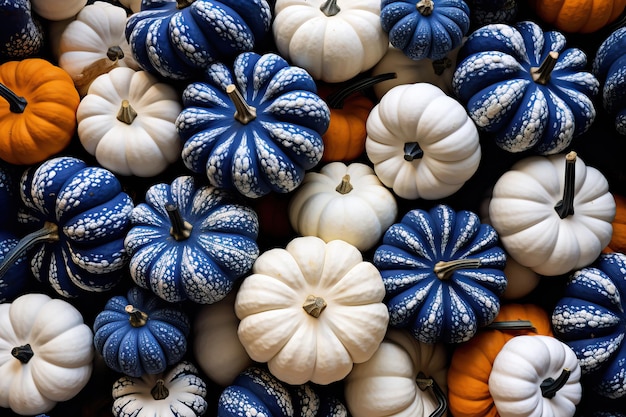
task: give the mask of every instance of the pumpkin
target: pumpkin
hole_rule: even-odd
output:
[[[207,68],[204,81],[193,82],[186,87],[183,93],[183,109],[176,121],[177,130],[183,142],[182,159],[186,167],[195,173],[205,173],[211,184],[218,187],[236,190],[244,196],[254,198],[273,192],[285,193],[294,190],[303,180],[305,171],[317,165],[323,155],[323,142],[321,136],[328,128],[330,116],[328,106],[316,93],[316,85],[310,75],[303,69],[289,65],[285,59],[273,53],[261,55],[251,52],[240,54],[236,59],[231,70],[221,62]]]
[[[141,417],[148,417],[203,416],[209,406],[206,400],[207,392],[207,387],[195,366],[187,361],[181,361],[161,374],[145,374],[140,377],[123,376],[114,382],[112,390],[113,404],[112,412],[115,417],[124,417],[128,416]]]
[[[44,33],[41,24],[38,20],[32,13],[30,0],[11,0],[0,3],[0,14],[3,19],[3,24],[0,28],[0,62],[4,62],[10,60],[19,60],[34,56],[39,53],[42,48],[44,41]]]
[[[123,241],[130,225],[130,213],[134,206],[132,199],[124,192],[118,179],[109,171],[100,167],[90,167],[82,160],[72,157],[57,157],[27,169],[22,175],[20,183],[20,197],[24,207],[18,221],[35,230],[20,239],[20,243],[8,254],[0,265],[2,271],[15,260],[27,253],[30,263],[30,268],[35,278],[50,285],[57,293],[65,297],[76,297],[85,292],[101,292],[109,290],[119,282],[122,269],[127,266],[127,256],[124,250]]]
[[[63,31],[59,40],[58,59],[59,66],[70,74],[81,96],[85,95],[90,84],[98,76],[116,67],[129,67],[135,69],[139,68],[133,57],[125,37],[125,30],[127,19],[127,13],[125,9],[110,3],[102,1],[96,1],[81,9],[74,20],[67,25]]]
[[[516,20],[519,9],[518,0],[471,0],[467,2],[471,11],[470,17],[471,25],[474,27],[478,27],[489,24],[498,23],[502,23],[511,24]]]
[[[443,344],[428,344],[417,341],[407,330],[390,329],[376,352],[368,361],[356,365],[346,378],[344,392],[348,409],[353,417],[388,417],[443,416],[447,410],[446,387],[446,377],[448,365],[448,352]]]
[[[119,67],[97,77],[91,84],[87,93],[80,103],[76,114],[78,139],[88,153],[95,156],[100,166],[110,170],[116,174],[128,176],[153,177],[161,173],[180,158],[181,145],[175,122],[182,108],[176,88],[167,83],[161,82],[155,77],[145,71],[138,71],[125,67]]]
[[[501,417],[526,416],[554,416],[573,417],[576,412],[576,406],[582,398],[581,371],[576,355],[568,346],[552,336],[538,335],[520,335],[507,341],[496,356],[489,377],[489,391],[494,401],[496,409]]]
[[[27,284],[30,277],[27,258],[22,256],[8,264],[3,264],[4,268],[0,268],[0,303],[10,302],[23,293],[27,287]],[[4,230],[0,230],[0,262],[1,264],[14,247],[19,243],[19,239],[12,233]]]
[[[280,55],[295,65],[303,68],[311,74],[314,79],[334,83],[346,81],[372,68],[382,57],[387,49],[388,38],[380,23],[380,0],[276,0],[274,8],[274,20],[272,26],[274,41]]]
[[[93,341],[97,352],[102,356],[106,365],[113,370],[131,377],[140,377],[145,374],[159,374],[180,361],[187,350],[187,339],[190,329],[190,321],[186,313],[175,305],[167,303],[146,290],[133,286],[123,295],[117,295],[110,298],[104,307],[96,316],[93,325],[94,337]]]
[[[385,303],[390,315],[389,326],[409,329],[415,338],[424,343],[461,343],[473,337],[479,328],[486,326],[494,320],[500,308],[499,298],[506,287],[506,278],[503,271],[506,260],[504,252],[499,246],[498,235],[491,225],[481,223],[476,214],[466,210],[456,211],[447,205],[439,204],[428,211],[421,209],[414,209],[406,213],[399,222],[392,225],[384,233],[381,245],[376,248],[372,261],[380,272],[386,291]]]
[[[553,276],[564,274],[572,270],[581,268],[593,262],[610,241],[612,234],[612,222],[615,215],[615,200],[610,192],[606,178],[596,169],[587,165],[572,151],[566,155],[532,156],[524,158],[516,163],[498,179],[494,186],[489,208],[489,215],[491,223],[498,233],[503,246],[507,253],[519,263],[542,275]]]
[[[575,271],[568,278],[563,295],[557,302],[552,312],[552,322],[555,336],[572,348],[578,358],[583,374],[587,377],[593,390],[607,398],[623,398],[626,394],[626,371],[624,363],[626,328],[624,324],[624,294],[626,294],[626,255],[616,252],[608,254],[602,254],[590,265]]]
[[[197,77],[203,70],[215,62],[230,60],[242,52],[251,51],[270,29],[271,9],[266,0],[237,1],[183,0],[152,0],[142,2],[142,10],[129,16],[125,33],[135,60],[145,70],[173,80],[185,80]]]
[[[258,234],[258,220],[253,210],[236,200],[226,191],[211,186],[199,184],[192,176],[182,176],[174,179],[171,184],[160,183],[152,186],[147,190],[144,203],[138,204],[129,215],[132,225],[125,238],[124,245],[130,258],[130,273],[133,280],[142,287],[150,290],[161,298],[169,302],[175,302],[189,299],[197,303],[210,304],[219,301],[229,293],[238,279],[248,273],[259,253],[256,238]]]
[[[32,10],[38,15],[45,19],[52,21],[59,21],[72,18],[87,4],[88,0],[30,0],[32,6]]]
[[[626,27],[622,27],[611,33],[602,43],[598,48],[592,66],[592,72],[599,79],[602,84],[602,101],[604,109],[614,118],[616,131],[622,135],[626,135],[626,102],[625,98],[626,92],[626,72],[623,70],[626,65]]]
[[[397,196],[406,199],[440,199],[451,195],[458,191],[477,170],[481,157],[481,149],[477,129],[461,104],[447,95],[439,88],[426,82],[397,86],[388,91],[370,113],[367,120],[366,156],[372,162],[376,174],[384,185],[392,189]]]
[[[612,232],[611,239],[608,244],[603,250],[603,252],[617,252],[626,253],[626,196],[614,193],[613,195],[616,206],[616,211],[614,219],[612,222]]]
[[[63,69],[42,58],[28,58],[17,61],[9,61],[0,65],[0,107],[0,130],[5,133],[0,141],[0,159],[12,164],[21,165],[30,165],[42,162],[68,146],[76,130],[76,110],[80,100],[71,78]]]
[[[564,0],[556,2],[552,0],[530,0],[528,3],[531,8],[538,16],[543,21],[554,26],[559,30],[566,32],[585,33],[595,32],[601,29],[617,19],[622,13],[626,6],[626,0],[603,0],[599,1],[587,0]]]
[[[268,364],[270,372],[280,380],[289,384],[301,384],[309,381],[319,384],[328,384],[343,379],[356,363],[364,362],[372,356],[383,339],[388,323],[388,312],[383,302],[384,288],[379,272],[372,263],[365,261],[357,248],[339,239],[327,243],[318,237],[306,236],[292,239],[285,248],[275,248],[263,252],[255,262],[251,274],[244,279],[237,293],[234,310],[241,321],[238,327],[239,339],[249,355],[255,361]]]
[[[0,372],[3,376],[0,380],[0,407],[9,408],[14,412],[23,415],[33,415],[49,411],[59,402],[68,400],[76,396],[88,382],[91,376],[94,353],[92,331],[84,322],[81,313],[69,303],[60,299],[53,299],[45,294],[29,293],[20,296],[11,303],[0,303]]]
[[[566,48],[566,37],[559,32],[551,31],[544,32],[535,22],[523,21],[514,25],[494,24],[483,26],[470,34],[459,52],[458,64],[453,77],[453,89],[460,102],[465,105],[470,116],[480,131],[486,133],[500,148],[513,153],[529,151],[544,155],[558,153],[568,147],[572,140],[588,130],[596,115],[593,99],[599,90],[599,82],[594,75],[584,70],[588,59],[583,51],[576,48]]]
[[[519,337],[523,335],[541,335],[552,336],[551,321],[547,312],[540,306],[533,304],[508,303],[502,305],[498,314],[492,324],[480,330],[475,336],[465,343],[458,345],[452,353],[447,376],[449,410],[456,417],[495,417],[499,415],[495,407],[494,400],[489,391],[489,379],[495,359],[505,343],[515,337]]]
[[[464,0],[401,0],[381,0],[380,22],[383,30],[389,34],[389,43],[400,50],[409,58],[415,60],[426,58],[437,60],[444,58],[448,53],[462,44],[463,38],[469,30],[470,24],[470,8]]]

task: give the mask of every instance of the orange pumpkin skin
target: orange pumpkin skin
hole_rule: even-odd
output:
[[[589,33],[597,31],[618,18],[624,10],[626,6],[626,0],[530,0],[529,4],[541,20],[556,27],[559,31],[574,33]]]
[[[9,61],[0,65],[0,82],[15,94],[24,98],[27,103],[22,112],[11,112],[8,101],[0,98],[0,159],[15,165],[29,165],[41,162],[66,148],[72,140],[77,127],[76,111],[80,101],[79,95],[69,74],[59,67],[42,58],[31,58],[18,61]]]
[[[483,329],[467,342],[456,347],[452,355],[447,377],[449,411],[456,417],[495,417],[499,416],[490,393],[488,382],[495,358],[507,341],[518,335],[546,335],[553,336],[550,319],[546,311],[540,307],[532,304],[518,304],[513,303],[502,305],[501,309],[494,322],[522,320],[529,320],[536,330],[501,330]]]
[[[626,253],[626,197],[618,194],[613,194],[616,205],[616,212],[615,217],[612,223],[613,229],[611,239],[607,247],[603,251],[604,253],[617,252]]]

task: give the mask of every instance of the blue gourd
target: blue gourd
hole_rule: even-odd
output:
[[[381,6],[380,19],[383,30],[389,34],[389,41],[391,45],[403,51],[405,55],[414,60],[418,60],[426,58],[436,60],[444,58],[448,53],[462,44],[463,38],[470,28],[470,9],[464,0],[392,0],[381,0]]]
[[[505,253],[499,245],[498,233],[489,225],[481,223],[477,215],[469,210],[454,211],[451,207],[441,204],[429,210],[415,209],[405,214],[400,222],[389,227],[383,237],[382,243],[374,252],[373,263],[380,270],[386,291],[386,302],[390,316],[389,326],[400,328],[408,328],[416,339],[424,343],[459,343],[469,340],[478,329],[491,323],[499,312],[500,304],[499,298],[505,289],[507,281],[503,271],[506,260]]]
[[[130,258],[130,275],[139,286],[149,289],[165,301],[174,302],[188,299],[201,304],[211,304],[224,298],[233,288],[238,279],[249,272],[260,251],[256,243],[259,227],[256,213],[249,207],[237,201],[230,192],[200,183],[190,176],[182,176],[173,180],[171,184],[155,184],[147,190],[144,203],[138,204],[130,214],[132,225],[125,239],[125,246]]]
[[[30,0],[0,0],[0,21],[2,21],[2,25],[0,25],[0,62],[5,62],[11,60],[19,60],[36,55],[40,52],[44,43],[44,33],[41,24],[35,18],[32,13]]]
[[[244,196],[255,198],[273,192],[286,193],[295,189],[303,181],[305,171],[315,166],[321,159],[323,152],[322,134],[329,128],[330,110],[324,101],[317,95],[315,82],[305,70],[289,65],[285,59],[273,53],[262,55],[252,52],[239,54],[231,69],[221,62],[211,65],[205,73],[205,81],[192,82],[183,91],[183,109],[176,121],[177,130],[183,142],[182,159],[186,167],[195,173],[205,173],[211,184],[217,187],[236,190]]]
[[[592,65],[592,71],[596,77],[600,80],[602,87],[602,101],[604,109],[614,118],[616,131],[622,135],[626,135],[626,27],[622,27],[612,32],[602,43],[599,47]]]
[[[132,377],[139,377],[145,374],[156,374],[164,372],[166,368],[179,362],[187,351],[187,340],[190,330],[190,322],[188,316],[176,305],[167,303],[148,291],[138,287],[131,287],[125,295],[117,295],[110,298],[102,311],[97,314],[93,325],[95,349],[101,354],[106,365],[113,370]]]
[[[531,151],[543,155],[559,153],[567,148],[572,140],[588,130],[596,115],[593,99],[599,89],[599,83],[594,75],[586,71],[587,57],[582,50],[575,48],[566,48],[566,39],[560,32],[552,31],[543,32],[536,23],[524,21],[514,25],[494,24],[483,26],[470,34],[460,50],[452,83],[454,93],[464,105],[480,131],[491,137],[499,147],[509,152]]]
[[[11,302],[24,292],[31,277],[29,271],[26,257],[24,256],[18,258],[12,263],[4,274],[0,278],[0,303]],[[19,239],[12,233],[4,230],[0,230],[0,262],[2,262],[14,247],[19,243]]]

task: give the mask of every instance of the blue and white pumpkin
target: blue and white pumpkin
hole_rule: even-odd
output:
[[[503,270],[506,260],[505,252],[498,245],[498,235],[490,225],[481,223],[477,214],[464,210],[456,212],[451,207],[440,204],[427,211],[420,209],[414,209],[405,214],[400,223],[393,224],[384,234],[382,244],[374,252],[373,263],[380,270],[386,291],[386,302],[390,316],[389,326],[409,329],[415,338],[424,343],[459,343],[470,339],[478,329],[491,323],[499,311],[500,306],[499,297],[504,292],[507,282]]]
[[[21,256],[16,260],[6,265],[6,270],[0,271],[0,303],[11,302],[24,291],[27,287],[28,282],[31,278],[30,272],[28,266],[28,262],[25,256]],[[0,230],[0,264],[4,260],[9,253],[18,245],[19,239],[12,233],[4,230]]]
[[[225,64],[217,63],[210,66],[205,73],[205,81],[193,82],[186,87],[183,93],[183,109],[176,121],[177,130],[183,142],[182,158],[185,166],[195,173],[206,173],[211,184],[217,187],[235,189],[245,196],[255,198],[273,192],[285,193],[294,190],[303,180],[305,171],[317,165],[323,155],[323,143],[321,135],[325,133],[330,121],[330,111],[326,103],[317,95],[315,82],[309,74],[301,68],[292,66],[280,56],[272,53],[261,55],[250,51],[239,55],[235,60],[231,71]]]
[[[12,60],[18,60],[34,56],[39,53],[43,46],[44,42],[44,32],[41,24],[32,13],[31,0],[5,0],[0,3],[0,15],[2,18],[2,25],[0,25],[0,62]]]
[[[167,303],[148,291],[134,286],[124,295],[117,295],[110,298],[102,311],[97,314],[93,325],[95,349],[101,354],[106,365],[115,371],[133,377],[139,377],[145,374],[158,374],[164,372],[166,368],[179,362],[187,351],[187,340],[190,330],[190,319],[177,305]]]
[[[464,37],[470,28],[470,8],[464,0],[419,0],[416,4],[416,0],[382,0],[381,5],[380,19],[383,30],[389,34],[389,41],[393,47],[400,49],[405,55],[414,60],[428,58],[434,60],[442,59],[451,51],[461,45]]]
[[[567,344],[576,354],[583,373],[595,391],[603,397],[612,398],[626,398],[626,317],[623,313],[626,309],[626,255],[618,252],[601,254],[597,260],[589,266],[576,271],[568,279],[563,296],[556,304],[552,313],[552,324],[555,336]]]
[[[560,32],[552,31],[544,32],[535,22],[523,21],[515,25],[495,24],[484,26],[471,33],[459,52],[458,63],[452,82],[455,95],[465,105],[470,116],[480,130],[492,136],[498,146],[509,152],[521,152],[530,150],[543,155],[558,153],[568,147],[573,139],[588,130],[597,115],[592,98],[598,93],[599,83],[595,76],[585,70],[587,59],[583,51],[576,48],[566,48],[566,39]]]
[[[592,71],[602,84],[602,94],[603,106],[608,113],[615,118],[615,127],[618,133],[626,136],[626,27],[622,27],[611,33],[602,43],[598,49],[592,67]]]
[[[169,79],[189,79],[197,75],[212,63],[231,59],[241,52],[251,51],[270,29],[271,9],[266,0],[142,0],[141,11],[131,14],[127,22],[125,35],[135,59],[144,70],[158,74]]]
[[[192,176],[182,176],[173,180],[171,184],[157,184],[150,187],[146,193],[145,202],[137,205],[131,213],[132,227],[125,238],[125,246],[130,258],[130,273],[133,280],[142,287],[149,289],[165,301],[174,302],[188,299],[200,304],[212,304],[224,298],[233,288],[235,282],[249,271],[260,252],[256,242],[259,228],[256,212],[239,202],[227,191],[206,185],[200,185]]]

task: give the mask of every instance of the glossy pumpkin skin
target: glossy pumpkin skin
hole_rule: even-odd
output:
[[[75,115],[80,99],[69,74],[57,66],[42,58],[29,58],[18,61],[9,61],[0,65],[0,82],[17,95],[24,98],[27,103],[22,112],[11,111],[9,104],[6,100],[0,98],[0,131],[5,132],[0,141],[0,159],[15,165],[31,165],[41,162],[66,148],[69,144],[76,130],[76,120]]]
[[[41,51],[44,41],[44,33],[41,24],[32,13],[30,0],[11,0],[0,3],[0,14],[3,20],[3,24],[0,28],[0,62],[5,62],[11,60],[18,60],[34,56]]]
[[[383,237],[382,244],[375,250],[373,262],[380,271],[386,291],[385,299],[390,315],[390,326],[409,329],[418,340],[425,343],[461,343],[473,337],[480,328],[492,322],[498,313],[500,306],[499,298],[506,287],[506,278],[503,271],[506,260],[504,252],[499,246],[498,235],[491,225],[482,224],[475,213],[464,210],[456,212],[448,206],[440,204],[429,210],[415,209],[405,214],[401,221],[388,228]],[[474,266],[463,264],[446,272],[438,272],[442,262],[465,262],[473,259]]]
[[[187,340],[190,330],[190,321],[187,315],[176,306],[165,302],[151,293],[138,287],[133,287],[124,295],[117,295],[110,298],[102,310],[96,317],[93,324],[95,350],[103,357],[106,365],[114,371],[133,377],[140,377],[145,374],[158,374],[180,361],[187,350]],[[145,317],[139,312],[145,313]]]
[[[576,33],[589,33],[597,31],[617,19],[622,13],[626,6],[626,0],[603,0],[599,1],[589,0],[563,0],[559,1],[551,0],[529,0],[529,5],[537,14],[540,19],[562,31]]]
[[[587,57],[581,49],[567,48],[565,36],[559,32],[552,31],[544,32],[535,22],[523,21],[512,26],[504,24],[494,24],[481,27],[469,35],[459,53],[459,61],[452,80],[454,93],[465,107],[480,131],[491,137],[500,148],[512,153],[530,151],[544,155],[557,153],[568,147],[573,139],[588,130],[596,115],[593,99],[599,90],[599,82],[594,75],[586,71]],[[552,72],[540,68],[543,63],[551,61],[549,53],[558,53]]]
[[[236,200],[233,195],[221,189],[201,184],[190,176],[181,176],[173,180],[171,184],[160,183],[150,187],[146,193],[144,202],[134,208],[130,215],[132,226],[125,239],[124,246],[130,258],[130,271],[132,279],[141,287],[149,289],[161,298],[169,302],[175,302],[188,299],[196,303],[211,304],[224,298],[233,288],[236,282],[250,270],[259,253],[256,241],[258,234],[258,220],[253,210]],[[175,226],[166,209],[166,205],[173,203],[188,226],[189,237],[180,237],[171,229]]]
[[[626,27],[622,27],[611,33],[602,43],[596,52],[592,67],[592,71],[601,82],[602,90],[602,101],[604,109],[615,119],[615,128],[618,133],[622,135],[626,135],[626,69]]]
[[[235,59],[232,69],[221,63],[210,66],[205,73],[205,81],[192,82],[183,91],[183,109],[176,122],[178,132],[184,142],[182,156],[185,166],[195,173],[205,173],[211,184],[217,187],[236,190],[244,196],[255,198],[273,192],[285,193],[294,190],[303,180],[305,171],[317,165],[323,155],[323,142],[321,137],[328,129],[330,114],[327,104],[316,94],[317,89],[314,81],[304,69],[291,66],[280,56],[270,53],[263,55],[251,52],[241,54]],[[245,122],[240,121],[235,115],[237,107],[226,92],[231,84],[242,95],[245,102],[256,109],[256,116]]]

